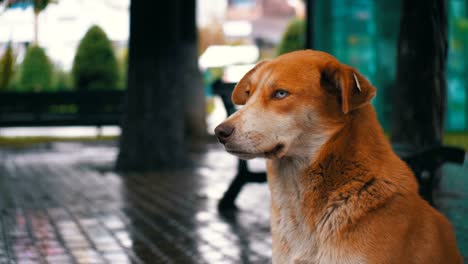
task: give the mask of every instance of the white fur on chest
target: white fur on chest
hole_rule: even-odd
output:
[[[273,237],[273,263],[315,263],[319,264],[332,263],[345,263],[349,264],[366,263],[364,259],[347,251],[347,250],[336,247],[323,239],[323,230],[319,230],[315,227],[309,226],[306,222],[305,216],[302,209],[304,187],[300,184],[298,175],[302,173],[306,163],[304,162],[288,162],[268,161],[269,185],[271,192],[272,202],[277,207],[276,214],[272,209],[271,220],[271,226]],[[282,243],[286,243],[287,249],[281,247]]]

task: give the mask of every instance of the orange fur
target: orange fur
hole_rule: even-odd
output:
[[[226,148],[233,153],[240,153],[249,158],[263,155],[270,147],[279,144],[283,147],[281,151],[267,157],[268,180],[272,199],[271,225],[273,244],[273,263],[463,263],[462,257],[458,251],[452,227],[446,218],[426,203],[417,193],[418,187],[413,174],[404,162],[397,157],[384,135],[370,101],[375,93],[375,88],[353,68],[342,64],[329,54],[316,51],[301,51],[287,54],[260,65],[244,77],[233,93],[234,102],[247,105],[223,123],[235,126],[235,132],[227,141]],[[288,90],[288,96],[279,100],[272,97],[277,89]],[[293,136],[274,134],[283,126],[288,126]],[[269,125],[267,130],[254,125],[264,118],[276,119],[263,124]],[[255,133],[255,140],[245,140]],[[252,118],[258,118],[252,126]],[[255,110],[255,115],[248,114]],[[251,93],[245,94],[247,88]]]

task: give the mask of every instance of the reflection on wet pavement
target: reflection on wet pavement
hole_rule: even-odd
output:
[[[162,263],[271,263],[271,240],[269,232],[269,194],[266,184],[248,184],[238,198],[237,203],[241,209],[237,214],[219,215],[216,209],[216,204],[235,173],[237,160],[215,145],[207,145],[204,150],[192,154],[196,164],[195,168],[160,173],[119,175],[111,170],[117,150],[113,144],[67,143],[55,143],[50,145],[28,149],[0,149],[0,263]],[[451,175],[443,178],[437,200],[442,212],[448,216],[457,230],[457,239],[463,254],[468,256],[468,198],[467,194],[468,184],[467,170],[448,165],[443,169]]]
[[[271,241],[269,234],[269,195],[266,185],[250,185],[245,188],[238,200],[241,211],[232,215],[219,215],[215,205],[235,173],[237,161],[215,145],[193,155],[197,165],[195,168],[161,173],[120,175],[111,170],[118,149],[112,144],[56,143],[48,146],[22,150],[6,149],[0,150],[0,237],[0,263],[200,263],[270,263]]]

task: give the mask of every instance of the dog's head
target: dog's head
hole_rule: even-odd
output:
[[[274,158],[281,158],[285,156],[308,158],[334,133],[342,128],[354,111],[368,104],[375,94],[375,88],[361,75],[352,67],[342,64],[329,54],[317,51],[307,50],[288,53],[270,61],[260,62],[242,78],[233,91],[232,99],[235,104],[244,106],[216,128],[215,132],[220,142],[224,144],[227,151],[244,159],[259,157]]]

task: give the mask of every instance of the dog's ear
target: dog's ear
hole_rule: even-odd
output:
[[[337,96],[343,112],[345,114],[368,104],[375,95],[377,90],[370,84],[368,80],[359,73],[352,67],[337,63],[329,63],[321,70],[321,85],[330,93]]]
[[[251,76],[254,72],[267,62],[266,60],[260,62],[256,65],[248,72],[244,75],[244,76],[238,83],[235,87],[232,94],[232,98],[231,98],[234,104],[239,105],[244,105],[249,97],[250,96],[248,88]]]

